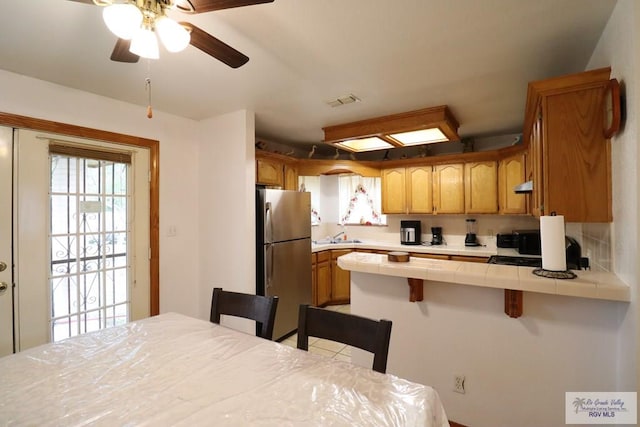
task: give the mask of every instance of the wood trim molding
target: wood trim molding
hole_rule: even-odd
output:
[[[64,135],[90,139],[100,140],[113,143],[148,148],[150,152],[150,170],[151,174],[150,189],[150,247],[151,251],[150,266],[150,312],[151,316],[159,314],[159,192],[159,141],[155,140],[101,130],[40,119],[0,112],[0,125],[33,130],[49,132]]]

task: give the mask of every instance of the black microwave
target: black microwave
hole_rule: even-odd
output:
[[[540,230],[514,230],[512,234],[499,234],[497,237],[497,246],[504,248],[513,248],[517,250],[519,254],[528,255],[541,255],[541,245]]]

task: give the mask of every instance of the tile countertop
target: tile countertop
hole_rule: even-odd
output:
[[[358,272],[435,281],[458,284],[569,296],[618,301],[630,302],[630,287],[611,272],[595,272],[582,270],[574,271],[578,277],[574,279],[553,279],[536,276],[532,272],[535,268],[503,265],[428,259],[412,257],[409,262],[400,263],[388,261],[387,256],[382,254],[353,252],[337,258],[338,265],[343,269]],[[326,245],[334,247],[338,245]]]
[[[513,249],[504,249],[486,246],[469,247],[450,245],[439,245],[435,246],[425,245],[403,245],[399,243],[368,241],[364,241],[360,243],[352,243],[318,244],[312,243],[312,252],[316,252],[335,249],[366,249],[423,253],[450,255],[459,255],[483,257],[487,257],[497,254],[518,256],[517,252]]]

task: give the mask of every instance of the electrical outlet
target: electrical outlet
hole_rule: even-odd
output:
[[[465,394],[465,377],[466,376],[457,374],[455,375],[454,376],[454,387],[453,391],[454,391],[458,393]]]

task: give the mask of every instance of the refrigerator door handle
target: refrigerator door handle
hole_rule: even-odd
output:
[[[265,293],[266,297],[272,295],[266,289],[271,286],[271,282],[273,277],[274,249],[272,244],[268,243],[265,245],[266,257],[266,262]]]
[[[266,202],[265,205],[265,243],[272,243],[273,230],[272,215],[271,209],[272,211],[272,206],[271,202]]]

